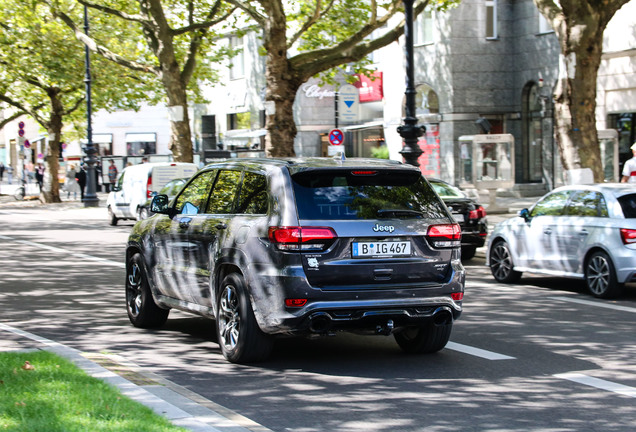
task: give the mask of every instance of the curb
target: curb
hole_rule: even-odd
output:
[[[19,337],[29,339],[29,343],[16,345],[33,349],[42,349],[37,346],[42,344],[45,349],[69,360],[82,369],[89,375],[102,380],[119,389],[122,394],[150,408],[156,413],[166,418],[175,425],[196,432],[272,432],[271,430],[208,400],[199,395],[154,374],[145,372],[142,368],[116,355],[93,355],[84,353],[59,343],[16,328],[0,322],[0,329]],[[117,370],[119,374],[114,372],[107,367]]]

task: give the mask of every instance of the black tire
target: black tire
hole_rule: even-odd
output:
[[[108,208],[109,222],[111,226],[116,226],[118,222],[118,219],[114,214],[110,206]]]
[[[607,299],[617,297],[621,292],[623,288],[623,284],[618,283],[615,268],[609,256],[604,252],[600,251],[596,251],[587,260],[585,266],[585,277],[586,285],[590,293],[595,297]]]
[[[514,283],[520,280],[522,273],[518,271],[514,270],[514,265],[507,242],[499,240],[493,245],[490,252],[490,264],[491,273],[498,282],[507,283]]]
[[[476,252],[476,247],[474,246],[465,246],[461,248],[461,259],[464,260],[469,260],[473,258],[475,256]]]
[[[14,199],[20,201],[24,200],[25,196],[25,187],[23,186],[21,186],[17,188],[15,193],[14,195]]]
[[[445,347],[449,340],[452,330],[452,323],[437,326],[433,324],[428,324],[417,327],[408,327],[399,332],[394,333],[394,338],[402,350],[408,353],[417,354],[422,354],[438,352]]]
[[[262,361],[267,359],[273,347],[273,341],[272,337],[263,333],[256,322],[244,279],[237,273],[228,274],[223,280],[219,292],[219,296],[217,300],[216,323],[218,342],[225,358],[229,361],[235,363],[245,363]]]
[[[129,319],[135,327],[146,328],[161,327],[166,321],[169,314],[169,309],[162,309],[155,303],[150,290],[146,268],[141,255],[137,253],[131,257],[127,266],[126,289],[126,299],[127,311]]]

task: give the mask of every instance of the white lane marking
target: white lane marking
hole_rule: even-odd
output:
[[[505,360],[514,359],[516,358],[497,353],[473,347],[452,342],[447,342],[446,348],[456,351],[471,355],[489,360]]]
[[[600,379],[577,373],[564,373],[562,374],[554,374],[555,377],[571,381],[585,385],[612,392],[634,398],[636,398],[636,388]]]
[[[61,253],[78,258],[92,261],[96,261],[106,265],[109,265],[121,268],[125,268],[125,263],[110,260],[82,253],[80,253],[65,249],[25,240],[16,239],[8,236],[0,235],[0,239],[11,241],[42,249],[47,250],[58,253]]]
[[[570,297],[559,297],[550,297],[555,300],[568,302],[581,304],[603,308],[611,309],[621,311],[627,312],[636,313],[636,308],[617,305],[609,303],[598,301],[586,300]]]

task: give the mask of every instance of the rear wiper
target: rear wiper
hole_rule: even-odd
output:
[[[396,218],[405,217],[403,218],[412,217],[416,217],[420,218],[423,216],[422,212],[413,210],[403,209],[381,209],[377,211],[378,217],[398,217]]]

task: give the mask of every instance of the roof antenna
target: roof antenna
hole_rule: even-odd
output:
[[[334,154],[333,159],[339,161],[346,161],[346,158],[344,149],[338,151]]]

